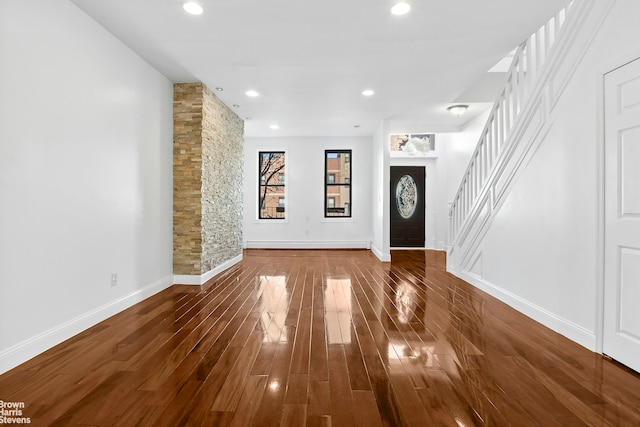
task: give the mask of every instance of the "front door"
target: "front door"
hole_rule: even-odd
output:
[[[635,370],[640,371],[640,274],[640,58],[605,75],[605,239],[604,296],[604,324],[603,347],[604,353]]]
[[[425,244],[425,167],[394,166],[390,168],[391,185],[390,190],[390,247],[418,247],[423,248]]]

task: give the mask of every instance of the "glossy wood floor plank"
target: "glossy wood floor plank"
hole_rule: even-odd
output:
[[[640,376],[569,341],[446,272],[444,253],[429,251],[394,251],[391,263],[380,263],[369,251],[281,251],[245,250],[244,260],[202,286],[173,286],[0,376],[0,400],[25,402],[23,413],[33,425],[76,426],[405,426],[640,426]]]

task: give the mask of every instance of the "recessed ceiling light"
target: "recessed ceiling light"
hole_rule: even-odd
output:
[[[257,91],[253,90],[248,90],[246,93],[247,96],[251,97],[255,97],[259,96],[259,93]]]
[[[246,117],[245,120],[248,121],[252,120],[252,118],[250,117]]]
[[[275,124],[271,124],[273,125],[270,125],[270,129],[275,130],[279,129],[279,126]]]
[[[216,87],[215,90],[218,91],[222,91],[225,90],[221,87]]]
[[[404,2],[397,2],[391,9],[391,13],[398,16],[406,14],[410,11],[411,7],[408,3]]]
[[[185,2],[183,5],[183,9],[188,13],[194,15],[201,15],[204,11],[202,6],[196,2],[192,1],[188,1],[190,2]]]
[[[235,108],[239,108],[241,106],[238,104],[233,104],[232,106]]]
[[[357,124],[352,127],[356,128],[360,128],[360,125]]]
[[[373,90],[367,89],[368,90],[364,90],[362,93],[363,96],[370,96],[374,95],[375,92]]]

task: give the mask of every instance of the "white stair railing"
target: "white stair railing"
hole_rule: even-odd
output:
[[[479,201],[486,193],[490,176],[509,144],[514,143],[510,139],[512,129],[545,70],[545,65],[558,40],[562,36],[564,28],[580,0],[576,0],[571,2],[517,48],[513,61],[507,74],[507,81],[490,114],[460,185],[450,207],[449,213],[450,225],[450,245],[454,247],[462,231],[470,226],[469,222]]]

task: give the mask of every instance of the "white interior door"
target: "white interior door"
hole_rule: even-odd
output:
[[[604,83],[605,105],[605,241],[604,326],[603,345],[604,353],[635,370],[640,372],[640,58],[607,74]]]

